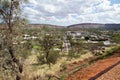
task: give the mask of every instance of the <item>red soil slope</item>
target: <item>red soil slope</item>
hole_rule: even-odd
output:
[[[97,79],[95,80],[120,80],[120,64],[116,66],[106,73],[101,76]]]
[[[120,61],[120,57],[110,57],[110,58],[102,60],[100,60],[93,64],[85,68],[84,68],[77,72],[69,76],[66,80],[88,80],[93,77],[97,75],[99,73],[103,71],[114,64]]]

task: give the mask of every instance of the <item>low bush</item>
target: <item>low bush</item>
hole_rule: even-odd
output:
[[[57,60],[60,56],[58,51],[51,51],[48,57],[48,61],[53,64],[55,64]]]
[[[70,58],[74,58],[75,54],[73,50],[70,50],[68,54],[69,59]]]
[[[23,59],[27,59],[31,54],[31,50],[24,48],[20,49],[22,50],[19,49],[16,53],[18,52],[21,58],[22,57]]]
[[[80,51],[78,54],[76,51],[70,50],[68,54],[68,58],[71,58],[69,59],[74,58],[79,58],[81,54]]]
[[[62,71],[66,69],[67,69],[67,64],[68,63],[64,62],[60,65],[61,69],[60,70]]]
[[[60,78],[60,80],[65,80],[65,79],[67,76],[67,74],[62,74]]]
[[[58,51],[51,51],[48,56],[48,63],[47,62],[45,56],[45,54],[37,56],[37,60],[40,64],[44,64],[47,63],[47,64],[50,63],[55,64],[57,60],[60,56]]]
[[[120,46],[116,46],[106,52],[106,54],[101,56],[101,58],[105,58],[110,56],[114,54],[113,53],[117,51],[118,50],[120,50]]]
[[[37,57],[37,61],[41,64],[45,64],[45,59],[44,55],[38,55]]]

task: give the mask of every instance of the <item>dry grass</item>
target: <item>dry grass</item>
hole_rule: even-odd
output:
[[[51,64],[51,67],[48,66],[50,65],[45,64],[41,65],[37,64],[37,55],[34,54],[32,55],[27,59],[26,60],[24,63],[24,73],[23,71],[24,78],[27,78],[27,80],[30,80],[31,78],[39,75],[39,76],[44,77],[49,74],[55,75],[59,72],[61,68],[60,65],[64,63],[69,64],[77,61],[81,61],[85,59],[93,56],[89,51],[88,53],[81,55],[80,58],[75,59],[75,58],[71,60],[69,60],[68,62],[67,57],[63,57],[59,59],[58,60],[56,64]]]

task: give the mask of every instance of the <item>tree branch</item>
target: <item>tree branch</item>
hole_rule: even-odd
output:
[[[0,11],[6,15],[9,15],[2,9],[0,9]]]
[[[4,19],[8,26],[8,22],[4,14],[5,13],[0,12]]]

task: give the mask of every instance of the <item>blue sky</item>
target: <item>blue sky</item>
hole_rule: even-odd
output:
[[[112,4],[120,4],[120,0],[110,0]]]
[[[30,23],[37,24],[49,24],[58,25],[67,26],[72,24],[85,23],[120,23],[120,0],[29,0],[29,3],[25,4],[22,5],[23,15],[25,17],[29,20]]]

